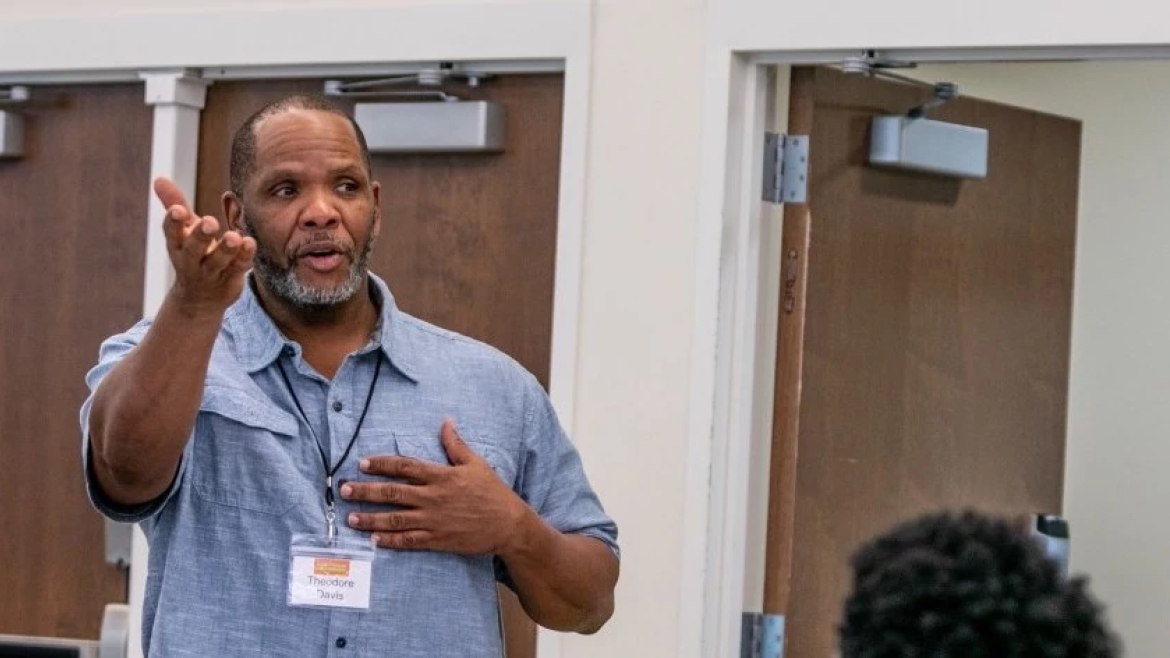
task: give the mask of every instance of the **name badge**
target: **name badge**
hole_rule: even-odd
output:
[[[311,535],[294,535],[290,550],[291,561],[289,573],[288,602],[289,606],[357,609],[364,610],[369,609],[373,567],[376,548],[371,538],[333,538]]]

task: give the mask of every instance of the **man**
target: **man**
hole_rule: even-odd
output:
[[[86,478],[93,505],[114,520],[140,523],[151,543],[143,630],[144,647],[151,656],[498,656],[502,653],[495,585],[498,579],[515,590],[528,614],[542,626],[568,632],[595,633],[611,616],[618,569],[617,530],[591,489],[578,458],[536,379],[498,351],[400,312],[384,282],[366,269],[380,226],[380,185],[373,180],[362,130],[325,100],[296,96],[261,109],[240,128],[232,147],[231,190],[222,195],[227,231],[213,218],[196,216],[171,181],[156,180],[155,192],[168,210],[163,229],[176,278],[156,317],[106,341],[87,380],[92,393],[81,410]]]
[[[1120,651],[1083,579],[1066,580],[1036,541],[1006,521],[969,511],[959,514],[945,513],[929,514],[898,526],[862,547],[853,558],[854,579],[852,591],[846,602],[840,637],[841,658],[1114,658]]]

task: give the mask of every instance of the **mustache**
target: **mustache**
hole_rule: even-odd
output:
[[[295,244],[289,246],[288,253],[290,260],[303,257],[311,253],[323,251],[334,251],[349,256],[353,255],[355,247],[352,242],[334,235],[326,231],[313,232],[305,239]]]

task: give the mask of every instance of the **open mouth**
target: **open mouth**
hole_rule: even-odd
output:
[[[322,273],[330,272],[338,268],[342,263],[344,259],[344,254],[331,246],[321,246],[307,249],[303,253],[299,259],[315,271]]]

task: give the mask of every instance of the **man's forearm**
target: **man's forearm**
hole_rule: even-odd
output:
[[[618,578],[619,564],[612,550],[602,541],[589,536],[563,534],[552,528],[529,509],[510,554],[501,556],[517,588],[519,598],[526,612],[537,623],[552,630],[591,634],[600,629],[613,613],[614,603],[613,591]]]
[[[193,426],[201,400],[211,351],[222,321],[222,312],[195,312],[168,295],[142,341],[109,373],[96,390],[89,420],[94,473],[104,493],[116,503],[132,505],[146,502],[162,494],[170,484]]]

